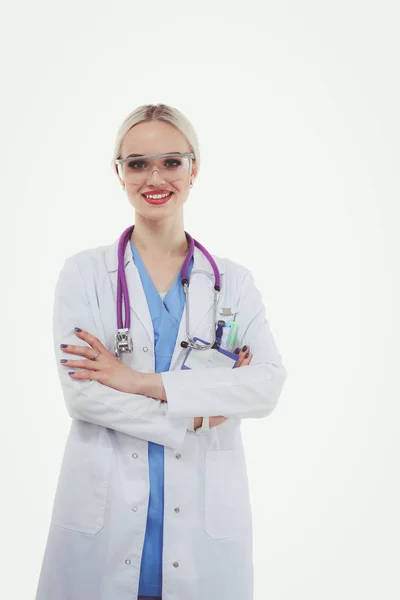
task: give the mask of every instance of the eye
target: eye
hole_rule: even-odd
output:
[[[180,166],[181,164],[181,160],[177,159],[166,159],[165,163],[168,168],[176,168]]]
[[[141,160],[132,160],[127,163],[128,168],[134,170],[139,170],[141,169],[140,165],[142,165],[146,166],[146,165],[145,161]]]

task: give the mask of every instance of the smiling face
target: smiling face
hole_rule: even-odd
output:
[[[180,179],[175,181],[164,180],[159,171],[155,169],[142,184],[123,182],[117,173],[121,185],[125,183],[125,188],[130,202],[138,213],[145,218],[156,219],[172,215],[177,209],[181,209],[189,194],[190,183],[194,181],[196,173],[196,161],[192,161],[191,170]],[[190,146],[187,140],[181,132],[170,124],[162,121],[141,122],[133,127],[125,134],[121,145],[120,156],[124,158],[133,153],[143,155],[162,154],[174,152],[185,153],[191,152]],[[162,191],[173,192],[169,199],[161,203],[152,203],[144,198],[143,193],[156,193]]]

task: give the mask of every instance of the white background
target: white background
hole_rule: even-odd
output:
[[[65,257],[86,248],[112,243],[133,220],[134,212],[110,167],[116,130],[127,114],[141,104],[162,102],[177,107],[192,121],[200,141],[201,170],[185,208],[185,228],[214,254],[228,257],[250,268],[263,295],[269,322],[289,375],[279,405],[269,418],[245,420],[243,431],[250,480],[254,522],[255,600],[394,600],[399,598],[398,560],[399,556],[399,269],[399,11],[397,2],[360,0],[252,2],[103,2],[3,2],[1,19],[1,240],[2,244],[1,325],[1,562],[0,597],[9,600],[34,599],[62,454],[70,422],[63,400],[53,355],[51,321],[54,285]]]

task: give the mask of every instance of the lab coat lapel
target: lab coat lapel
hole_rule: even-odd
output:
[[[131,311],[142,324],[149,338],[149,342],[152,347],[154,346],[154,331],[151,316],[138,269],[134,263],[130,244],[128,243],[125,250],[124,259],[125,271]],[[118,239],[111,245],[107,255],[107,267],[115,292],[115,298],[117,298],[118,268]],[[131,327],[131,332],[134,347],[137,339],[137,334]],[[122,308],[123,322],[124,320],[125,311],[124,300],[122,300]]]
[[[207,259],[199,249],[195,247],[193,257],[194,261],[189,284],[189,301],[190,333],[192,337],[197,335],[206,337],[212,335],[213,319],[214,286],[215,280],[213,270]],[[151,316],[139,273],[133,259],[129,242],[125,248],[124,261],[131,310],[142,323],[148,335],[150,343],[154,347],[154,331]],[[117,288],[118,248],[118,239],[109,247],[106,257],[107,269],[116,293]],[[173,369],[181,351],[186,351],[181,345],[181,341],[187,340],[186,333],[186,317],[187,297],[180,323],[174,351],[171,360],[170,369]],[[223,261],[213,256],[221,275],[226,271]],[[131,334],[135,346],[135,333],[132,328]],[[123,304],[123,316],[124,314],[124,302]]]

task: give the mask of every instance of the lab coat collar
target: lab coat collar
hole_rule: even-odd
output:
[[[108,247],[106,254],[106,259],[107,269],[109,273],[114,271],[117,272],[118,264],[118,249],[119,237]],[[213,276],[213,270],[208,260],[196,246],[194,252],[194,257],[193,271],[196,270],[201,271],[205,270]],[[129,262],[133,262],[130,244],[125,247],[124,261],[125,267]],[[218,257],[212,255],[218,267],[220,274],[225,273],[225,261]]]
[[[210,320],[211,325],[214,296],[213,290],[214,282],[214,272],[207,259],[199,249],[195,247],[193,257],[194,261],[189,285],[190,305],[190,334],[194,336],[198,327],[206,318]],[[141,322],[147,333],[151,347],[154,347],[154,334],[153,325],[146,297],[143,288],[139,272],[133,260],[130,244],[128,243],[125,250],[124,259],[125,270],[131,310]],[[117,285],[118,263],[118,249],[119,237],[107,249],[105,258],[108,272],[116,295]],[[172,370],[176,360],[182,349],[180,342],[186,339],[186,301],[180,324],[174,352],[171,361],[170,369]],[[213,255],[221,276],[225,271],[225,261]],[[131,330],[134,346],[135,346],[135,332]],[[123,302],[122,314],[124,315],[124,304]]]

